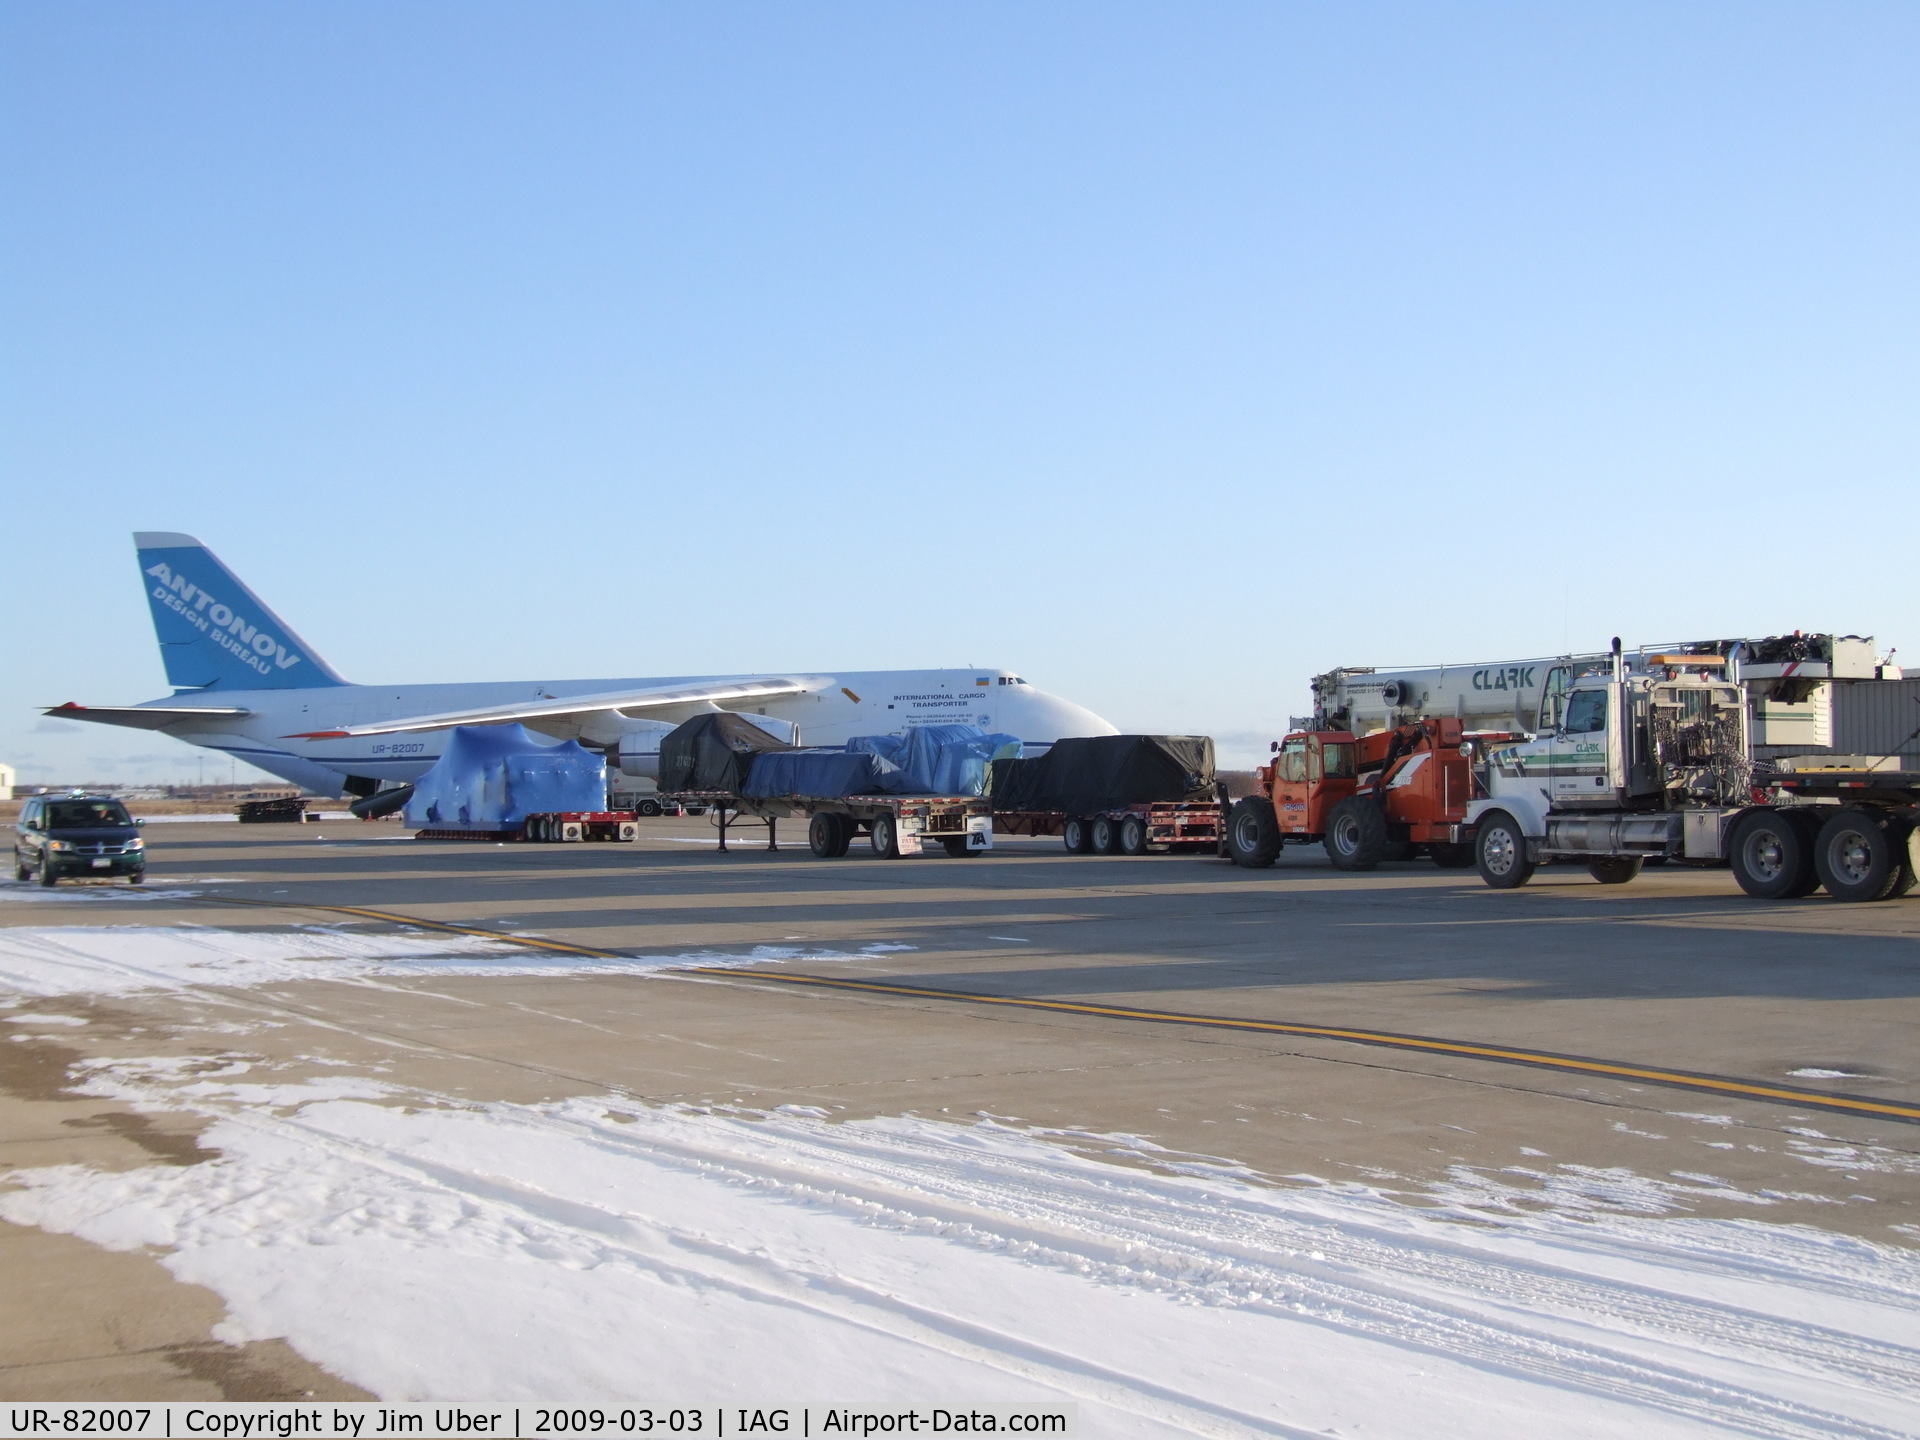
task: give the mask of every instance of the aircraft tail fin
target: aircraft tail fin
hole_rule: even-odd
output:
[[[134,540],[169,684],[177,688],[240,690],[319,687],[345,684],[341,677],[195,537],[171,532],[136,532]]]

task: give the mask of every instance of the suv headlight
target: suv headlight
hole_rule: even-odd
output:
[[[68,842],[55,839],[47,842],[47,849],[57,852],[63,852],[71,850],[74,847]]]
[[[137,837],[126,842],[123,848],[126,853],[130,853],[140,851],[144,849],[144,839]]]

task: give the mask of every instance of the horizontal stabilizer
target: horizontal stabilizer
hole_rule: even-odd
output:
[[[461,726],[501,724],[617,710],[623,712],[706,702],[733,701],[804,693],[832,686],[829,677],[755,677],[655,686],[566,697],[549,697],[531,701],[405,718],[394,721],[298,733],[282,738],[299,739],[337,739],[418,732]]]
[[[51,718],[84,721],[139,729],[158,730],[193,719],[242,717],[252,713],[245,708],[205,706],[150,706],[116,707],[82,706],[73,701],[46,710],[42,713]]]

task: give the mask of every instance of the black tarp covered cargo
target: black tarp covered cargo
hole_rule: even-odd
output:
[[[742,794],[754,756],[765,751],[781,751],[793,748],[737,714],[721,712],[694,717],[660,738],[657,786],[662,793],[719,792],[735,795]]]
[[[1212,738],[1204,736],[1119,735],[1058,740],[1045,755],[1030,759],[998,760],[992,764],[992,807],[997,811],[1039,811],[1083,815],[1142,803],[1211,800],[1218,798]]]
[[[888,782],[901,776],[899,768],[876,754],[833,750],[803,749],[756,756],[741,794],[751,798],[837,798],[853,795],[873,795],[899,788]]]

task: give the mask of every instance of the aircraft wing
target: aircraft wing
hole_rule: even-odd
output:
[[[765,676],[695,682],[564,697],[547,697],[525,702],[425,715],[384,722],[295,734],[283,738],[332,739],[418,732],[464,725],[497,724],[618,710],[623,712],[695,703],[750,699],[803,693],[831,685],[831,679],[824,677]]]
[[[231,718],[246,716],[252,712],[244,708],[207,706],[146,706],[122,707],[81,706],[73,702],[45,709],[42,713],[52,718],[84,721],[157,731],[187,719],[208,717]]]

